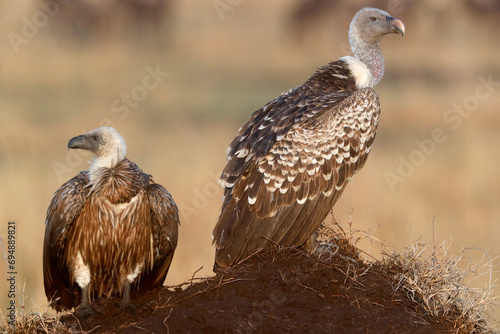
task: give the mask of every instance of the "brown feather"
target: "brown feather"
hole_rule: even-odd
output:
[[[43,270],[44,286],[46,295],[49,300],[59,299],[53,305],[55,309],[59,311],[63,308],[70,309],[79,304],[79,288],[71,283],[70,274],[62,260],[63,255],[68,233],[77,218],[80,214],[85,202],[88,190],[85,186],[88,182],[88,176],[86,172],[82,172],[67,182],[55,192],[47,211],[45,238],[43,249]]]
[[[135,283],[140,282],[140,290],[147,290],[163,284],[177,243],[178,210],[170,194],[161,186],[154,183],[150,175],[144,173],[131,161],[124,159],[111,168],[102,168],[93,184],[89,183],[88,172],[83,172],[63,185],[55,194],[47,212],[46,229],[44,245],[44,283],[47,298],[60,298],[51,305],[58,311],[75,307],[80,303],[80,289],[74,280],[75,260],[79,253],[85,265],[89,267],[91,276],[90,287],[91,296],[98,297],[121,293],[126,276],[135,270],[136,266],[141,266],[141,274]]]
[[[233,140],[228,151],[228,164],[221,175],[221,184],[226,187],[223,208],[213,235],[217,249],[215,262],[221,266],[229,266],[239,262],[252,253],[274,243],[286,246],[299,246],[306,241],[328,214],[352,176],[363,166],[372,143],[379,117],[380,109],[377,95],[371,88],[357,89],[353,78],[343,61],[336,61],[321,69],[303,85],[282,95],[253,114],[248,122],[240,128],[239,135]]]

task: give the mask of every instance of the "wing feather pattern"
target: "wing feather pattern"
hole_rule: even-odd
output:
[[[356,89],[353,79],[340,60],[320,70],[304,84],[272,101],[253,114],[250,119],[240,130],[228,149],[228,163],[221,176],[221,184],[225,187],[224,202],[219,220],[214,230],[214,241],[217,248],[216,263],[221,266],[229,266],[239,262],[254,252],[274,243],[284,246],[298,246],[304,243],[325,218],[354,174],[364,165],[374,139],[380,111],[378,97],[372,88]]]
[[[51,305],[59,312],[62,308],[69,309],[80,304],[80,294],[78,286],[71,281],[68,267],[64,260],[66,249],[66,241],[68,237],[68,232],[79,216],[84,206],[88,191],[88,184],[89,180],[87,172],[82,172],[64,184],[56,191],[50,204],[47,213],[44,247],[43,250],[43,272],[45,292],[48,299],[56,301]]]
[[[144,273],[140,280],[139,290],[146,291],[162,286],[164,282],[170,266],[177,245],[178,237],[179,214],[178,209],[170,193],[162,186],[153,182],[147,188],[147,193],[149,200],[152,222],[153,256],[153,266],[151,270]]]

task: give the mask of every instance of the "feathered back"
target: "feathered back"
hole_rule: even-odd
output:
[[[364,164],[374,139],[380,111],[378,97],[371,88],[357,89],[355,81],[345,61],[339,60],[319,69],[306,83],[284,94],[255,112],[240,130],[228,149],[228,163],[221,176],[221,183],[225,188],[224,200],[221,214],[214,230],[214,241],[217,248],[216,263],[221,266],[230,266],[244,259],[249,255],[269,244],[279,244],[285,246],[298,246],[304,243],[325,218],[351,178]]]
[[[220,179],[220,184],[226,187],[233,185],[253,159],[264,158],[276,141],[282,140],[292,127],[300,126],[306,121],[337,104],[356,90],[354,80],[348,80],[350,73],[344,61],[336,61],[318,69],[314,75],[302,85],[288,91],[256,111],[251,115],[249,120],[242,126],[226,151],[228,163],[224,169]]]

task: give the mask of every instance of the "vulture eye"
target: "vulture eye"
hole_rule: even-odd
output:
[[[96,135],[95,135],[91,138],[95,141],[96,141],[100,138]]]
[[[377,18],[375,17],[370,17],[370,21],[373,22],[377,21]]]

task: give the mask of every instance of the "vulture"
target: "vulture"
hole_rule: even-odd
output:
[[[349,28],[349,41],[354,56],[345,56],[318,69],[305,83],[282,94],[253,113],[239,131],[227,150],[227,163],[218,182],[224,189],[224,197],[220,216],[213,232],[213,241],[216,247],[215,268],[232,266],[270,245],[279,245],[285,247],[297,247],[303,245],[313,234],[329,213],[355,173],[363,167],[373,144],[380,114],[379,98],[373,88],[381,79],[384,73],[384,60],[379,47],[379,42],[384,35],[394,33],[404,35],[405,29],[403,22],[382,10],[374,8],[362,8],[354,17]]]
[[[69,310],[80,305],[74,314],[86,318],[96,312],[89,301],[118,294],[123,296],[118,306],[133,313],[135,309],[130,300],[131,288],[143,291],[162,286],[170,266],[177,243],[179,219],[178,209],[170,193],[162,186],[154,182],[151,175],[146,174],[133,162],[126,158],[127,150],[124,139],[113,127],[101,127],[71,139],[68,143],[68,149],[81,149],[91,151],[95,156],[88,171],[83,171],[65,183],[55,192],[47,211],[43,252],[43,273],[45,294],[56,311]]]

